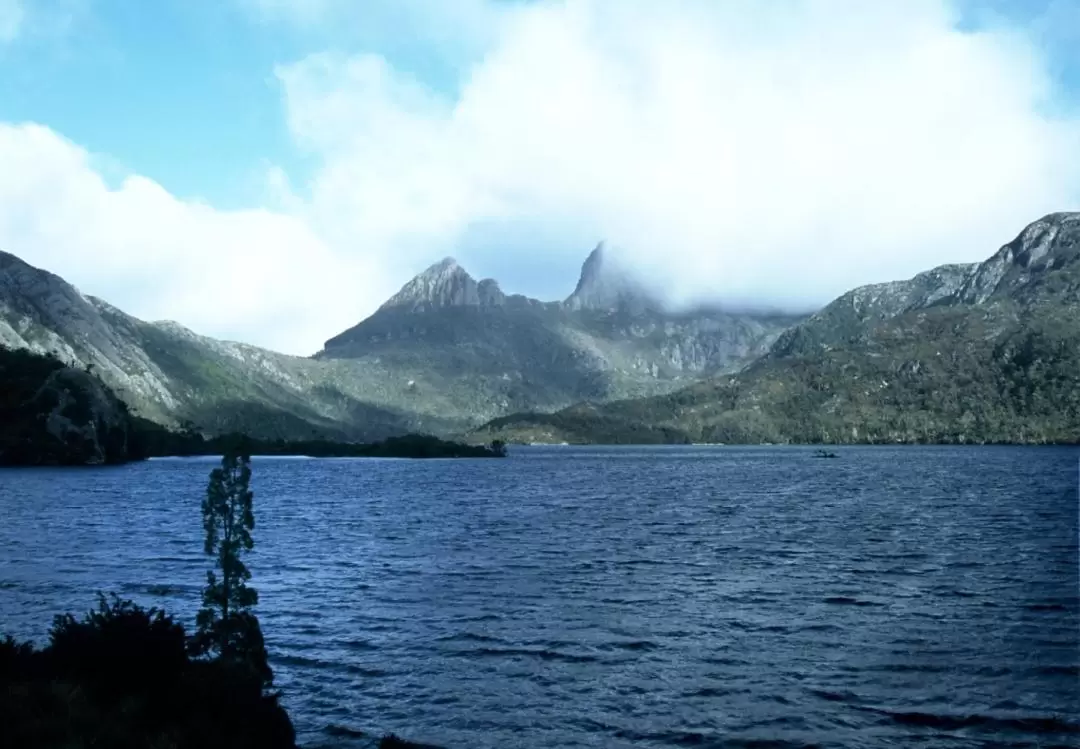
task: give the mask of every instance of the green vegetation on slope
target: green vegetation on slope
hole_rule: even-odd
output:
[[[855,290],[782,336],[769,354],[736,375],[711,379],[665,396],[597,405],[580,405],[551,414],[523,414],[492,421],[475,436],[529,442],[900,443],[1080,443],[1080,214],[1055,214],[1035,223],[988,261],[976,266],[946,267],[904,282]]]
[[[447,441],[432,436],[412,434],[371,443],[360,443],[329,439],[316,433],[307,439],[255,439],[236,433],[205,437],[190,425],[176,431],[129,413],[128,408],[92,373],[67,367],[57,359],[21,350],[0,349],[0,464],[31,465],[79,465],[122,462],[160,456],[220,455],[240,446],[257,455],[300,455],[323,457],[471,458],[505,456],[502,446],[478,446]],[[260,413],[265,423],[290,417],[266,407]],[[303,434],[312,435],[311,425]]]
[[[202,337],[172,322],[144,322],[96,298],[85,296],[61,278],[0,251],[0,346],[53,353],[78,368],[89,365],[137,415],[174,427],[189,420],[212,434],[240,432],[266,439],[304,440],[316,436],[335,441],[370,441],[409,433],[456,434],[513,411],[557,409],[583,399],[604,400],[669,392],[710,373],[731,371],[760,353],[795,319],[783,316],[708,312],[672,316],[660,310],[581,309],[504,295],[487,282],[476,283],[463,270],[446,267],[438,280],[424,272],[406,287],[421,296],[408,305],[392,305],[328,341],[326,351],[314,358],[289,356],[248,345]],[[489,306],[466,306],[466,300],[480,302],[480,285]]]
[[[94,463],[117,463],[141,456],[141,449],[134,436],[134,423],[125,404],[90,373],[64,366],[59,360],[19,350],[0,349],[0,464],[75,465]]]

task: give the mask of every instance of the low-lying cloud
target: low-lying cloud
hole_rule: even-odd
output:
[[[318,211],[350,215],[350,231],[396,246],[414,267],[453,251],[470,267],[498,267],[540,222],[553,228],[549,261],[563,269],[578,261],[593,238],[607,238],[646,277],[678,301],[711,300],[788,305],[821,304],[855,284],[903,277],[941,263],[983,259],[1039,214],[1072,206],[1080,195],[1080,118],[1055,119],[1045,113],[1054,96],[1043,60],[1031,40],[1004,27],[978,33],[959,31],[949,5],[932,0],[892,4],[842,0],[775,3],[573,1],[533,4],[499,16],[497,40],[480,63],[464,72],[459,94],[448,98],[371,56],[339,57],[320,54],[280,69],[293,133],[324,160],[308,195],[319,226],[334,223]],[[501,246],[469,241],[470,226],[498,226]]]
[[[194,328],[305,354],[373,310],[412,274],[450,253],[478,275],[498,273],[508,290],[550,297],[570,292],[579,262],[597,239],[605,238],[642,277],[676,303],[707,301],[799,308],[822,304],[856,284],[901,278],[942,263],[981,260],[1044,212],[1074,208],[1080,200],[1080,114],[1061,107],[1042,50],[1022,29],[998,24],[980,32],[960,31],[951,5],[943,0],[873,3],[856,0],[792,0],[780,3],[619,0],[573,0],[511,4],[465,0],[440,6],[448,24],[459,7],[473,47],[447,66],[457,85],[435,85],[374,52],[318,52],[277,67],[289,130],[316,169],[304,177],[273,170],[274,208],[228,212],[177,199],[149,180],[132,175],[115,189],[104,182],[83,150],[41,126],[0,127],[0,246],[51,268],[138,315],[175,318]],[[337,25],[365,23],[348,4],[323,0],[303,17],[308,29],[327,13]],[[293,6],[292,0],[240,0],[278,18]],[[236,291],[229,281],[246,274],[245,287]]]
[[[353,295],[375,297],[386,288],[386,281],[362,272],[350,255],[333,252],[301,218],[266,210],[220,211],[202,203],[177,199],[156,183],[138,175],[126,176],[115,186],[108,184],[94,167],[91,154],[41,125],[0,125],[0,248],[66,278],[81,288],[147,320],[174,319],[200,333],[224,336],[301,353],[313,353],[329,335],[327,329],[354,314]]]

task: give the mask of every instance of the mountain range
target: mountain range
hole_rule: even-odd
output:
[[[317,435],[333,439],[370,440],[411,432],[458,435],[498,417],[521,411],[554,411],[582,401],[598,402],[669,393],[705,377],[734,372],[763,354],[801,316],[705,308],[670,313],[617,267],[601,244],[587,257],[575,289],[564,301],[548,302],[503,293],[494,279],[476,280],[450,257],[421,272],[366,320],[334,337],[312,358],[289,356],[253,346],[203,337],[176,323],[142,321],[96,297],[85,295],[60,277],[0,251],[0,346],[51,354],[70,365],[92,371],[140,416],[171,426],[195,427],[210,434],[238,430],[266,438],[302,439]]]
[[[580,404],[549,414],[520,414],[496,419],[477,434],[517,441],[789,443],[1002,442],[1017,443],[1080,442],[1080,213],[1055,213],[1035,221],[983,263],[941,266],[907,280],[856,288],[781,334],[767,353],[734,375],[708,378],[671,394],[604,404]]]
[[[675,312],[650,295],[599,246],[587,257],[575,290],[563,301],[545,302],[503,292],[493,279],[476,280],[450,257],[418,274],[367,319],[329,339],[315,357],[297,357],[199,335],[173,322],[144,322],[11,255],[0,252],[0,347],[47,353],[98,376],[138,415],[172,427],[193,427],[210,434],[239,430],[263,438],[369,440],[411,432],[533,442],[1076,442],[1080,432],[1080,213],[1054,213],[1034,222],[982,263],[940,266],[909,279],[855,288],[810,317],[704,308]]]

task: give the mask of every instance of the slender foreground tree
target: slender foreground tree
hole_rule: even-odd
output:
[[[193,648],[197,654],[215,656],[225,663],[251,669],[267,687],[272,683],[272,676],[259,623],[252,610],[258,601],[258,592],[247,584],[252,575],[242,560],[242,555],[253,548],[252,532],[254,528],[253,493],[249,487],[251,475],[250,456],[239,449],[226,451],[220,466],[212,471],[202,509],[205,534],[205,553],[215,558],[215,568],[207,572],[207,584],[203,591],[203,606],[196,617],[197,631],[193,641]]]

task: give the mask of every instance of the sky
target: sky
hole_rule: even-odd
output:
[[[307,356],[369,314],[417,272],[451,254],[476,277],[497,277],[504,290],[553,300],[570,294],[586,254],[601,239],[673,306],[704,302],[803,309],[821,306],[855,285],[905,278],[939,264],[982,260],[1046,212],[1080,209],[1080,0],[530,0],[0,0],[0,247],[145,320],[176,320],[198,332]]]

